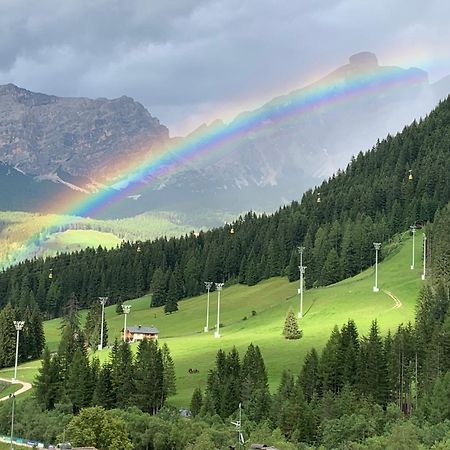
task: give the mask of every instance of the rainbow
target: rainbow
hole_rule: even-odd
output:
[[[320,108],[328,108],[351,99],[380,93],[421,82],[420,72],[413,70],[400,70],[396,68],[383,67],[381,71],[357,73],[336,81],[334,77],[327,77],[312,85],[267,104],[253,112],[242,114],[230,123],[208,128],[203,132],[196,133],[179,141],[171,146],[152,149],[146,157],[131,162],[119,161],[122,173],[107,188],[92,194],[88,198],[67,203],[67,199],[52,199],[53,210],[56,204],[57,215],[52,216],[46,228],[55,229],[67,227],[83,217],[92,217],[108,205],[130,195],[144,182],[148,183],[176,173],[193,162],[229,151],[230,146],[237,144],[252,133],[260,132],[269,133],[283,122],[311,113]],[[35,233],[26,242],[3,262],[3,266],[31,257],[36,248],[39,234]]]

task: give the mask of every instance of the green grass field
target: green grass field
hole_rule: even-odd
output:
[[[51,254],[55,254],[58,252],[74,252],[89,247],[96,247],[101,246],[105,248],[112,248],[120,244],[123,241],[113,234],[94,230],[67,230],[63,232],[52,234],[42,247],[42,252],[46,255]]]
[[[297,293],[298,282],[290,283],[284,278],[272,278],[252,287],[237,285],[224,289],[221,298],[221,338],[217,339],[213,336],[217,310],[217,293],[211,293],[210,332],[204,333],[207,294],[179,302],[179,311],[171,315],[164,315],[162,308],[149,309],[150,295],[129,302],[132,308],[127,320],[127,325],[156,325],[160,330],[160,342],[168,344],[174,358],[177,375],[177,394],[169,401],[178,406],[188,406],[193,389],[197,386],[204,387],[208,370],[213,366],[217,350],[221,348],[228,351],[235,345],[242,354],[250,343],[259,345],[266,363],[271,389],[275,389],[285,368],[298,373],[305,355],[311,347],[322,348],[326,342],[334,325],[342,326],[349,318],[354,319],[361,334],[367,333],[372,320],[377,319],[383,334],[389,329],[394,330],[399,324],[414,320],[415,304],[421,285],[421,234],[416,234],[416,268],[411,271],[412,239],[407,237],[398,249],[379,265],[379,282],[380,292],[373,294],[374,268],[369,269],[354,277],[331,286],[306,291],[304,298],[304,318],[298,320],[303,331],[303,338],[296,341],[285,340],[281,334],[285,316],[289,308],[298,311],[299,297]],[[115,314],[115,306],[106,307],[106,319],[108,324],[110,341],[119,336],[123,325],[123,315]],[[45,330],[48,346],[54,350],[59,340],[59,319],[45,322]],[[27,381],[33,381],[39,362],[30,362],[20,367],[18,378]],[[389,291],[401,301],[401,307],[396,307],[395,302],[383,290]],[[102,360],[108,357],[108,349],[97,353]],[[199,373],[189,375],[188,368],[197,368]],[[11,371],[3,370],[0,374],[5,377],[10,376]],[[256,315],[252,317],[252,310],[256,311]]]

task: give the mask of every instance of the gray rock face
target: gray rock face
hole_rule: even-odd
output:
[[[100,98],[94,100],[85,98],[64,98],[32,92],[10,84],[0,86],[0,160],[18,168],[29,174],[42,175],[50,174],[60,169],[77,176],[91,176],[97,179],[108,178],[115,162],[131,157],[137,152],[150,151],[156,143],[168,140],[168,130],[140,104],[125,96],[112,100]]]

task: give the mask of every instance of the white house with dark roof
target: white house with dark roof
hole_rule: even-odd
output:
[[[153,340],[158,339],[159,335],[159,331],[156,327],[152,326],[148,327],[149,326],[143,326],[139,325],[137,326],[130,326],[126,328],[125,333],[125,337],[128,342],[134,342],[141,341],[145,339],[149,340]],[[124,335],[124,331],[122,328],[122,340]]]

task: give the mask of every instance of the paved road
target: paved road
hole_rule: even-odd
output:
[[[17,384],[21,384],[23,386],[13,394],[17,395],[16,396],[21,394],[31,389],[32,387],[32,385],[30,383],[18,380],[17,379]],[[11,381],[11,379],[7,379],[3,378],[0,377],[0,381],[4,381],[10,383]],[[5,401],[9,399],[10,398],[9,395],[2,398],[0,398],[0,401]]]

